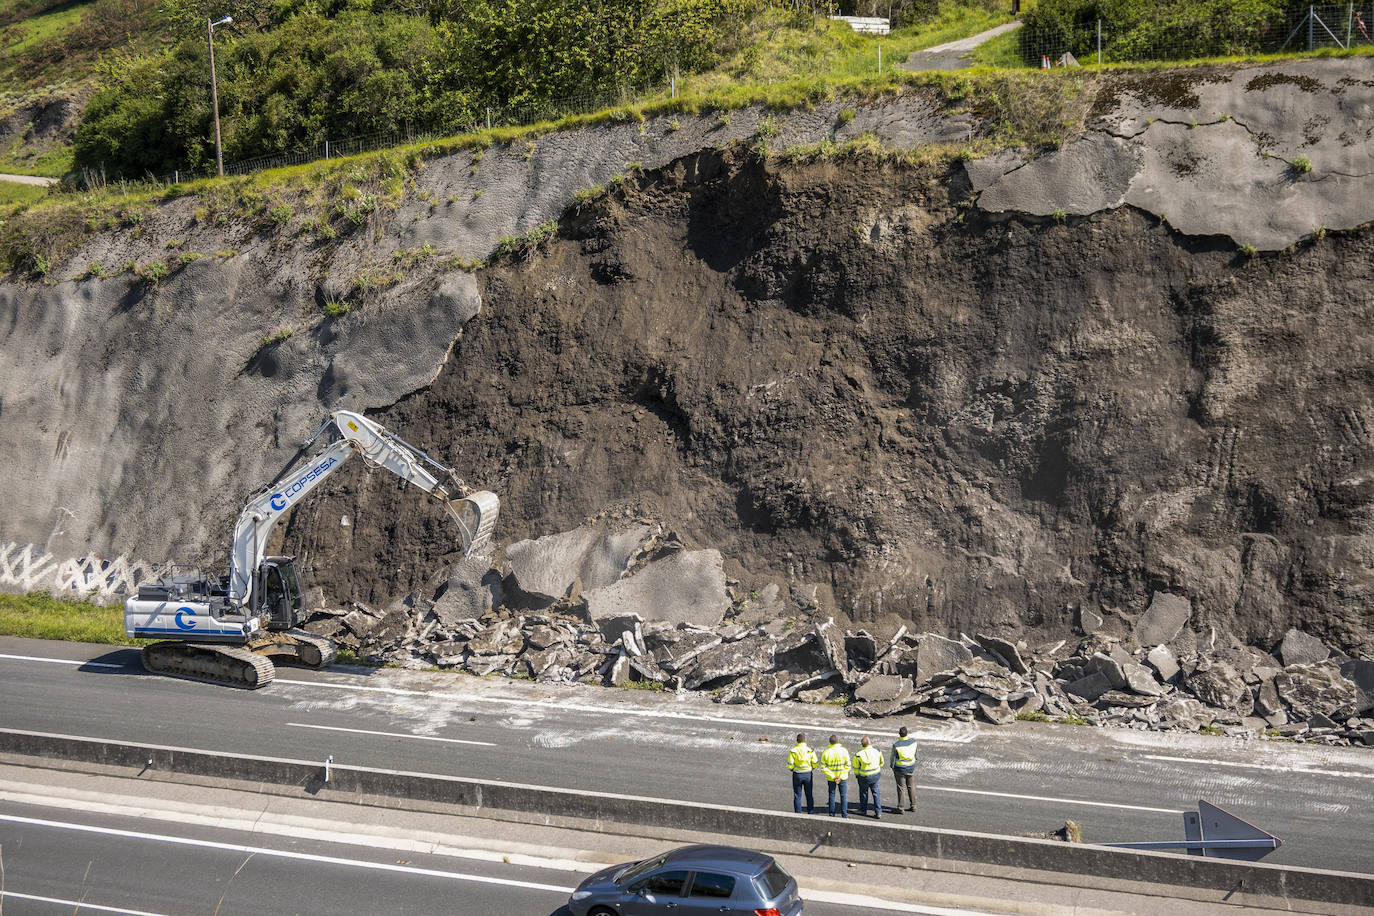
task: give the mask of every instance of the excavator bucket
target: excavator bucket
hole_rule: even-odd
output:
[[[448,501],[447,506],[459,525],[463,544],[464,556],[481,556],[489,553],[491,539],[499,514],[499,499],[495,493],[488,491],[477,491],[462,499]]]

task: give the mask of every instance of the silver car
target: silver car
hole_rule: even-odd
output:
[[[585,879],[572,894],[568,906],[574,916],[700,916],[726,914],[741,916],[799,916],[803,908],[796,880],[771,857],[761,853],[727,846],[694,844],[643,860],[608,868]]]

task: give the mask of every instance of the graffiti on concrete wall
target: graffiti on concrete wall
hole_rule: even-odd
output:
[[[159,568],[141,561],[131,561],[122,556],[112,559],[91,555],[73,559],[61,559],[32,544],[22,545],[11,542],[0,544],[0,590],[24,593],[33,592],[46,592],[58,597],[79,597],[99,603],[119,599],[136,591],[139,584],[159,578]]]

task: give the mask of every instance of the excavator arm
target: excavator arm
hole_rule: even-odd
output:
[[[334,430],[340,438],[302,467],[280,477],[273,485],[249,499],[235,526],[230,567],[228,597],[233,605],[243,607],[251,599],[254,575],[263,559],[270,534],[282,516],[334,473],[356,452],[371,466],[381,466],[441,501],[458,526],[465,557],[487,553],[499,510],[499,499],[489,491],[472,491],[452,471],[376,423],[354,412],[336,410],[306,443],[307,447],[327,430]]]

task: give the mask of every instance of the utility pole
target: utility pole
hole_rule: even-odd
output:
[[[233,20],[229,15],[217,21],[207,18],[207,35],[209,50],[209,60],[211,76],[212,105],[214,117],[217,173],[220,178],[224,176],[220,122],[217,95],[217,83],[215,67],[213,39],[215,26],[232,24]]]

